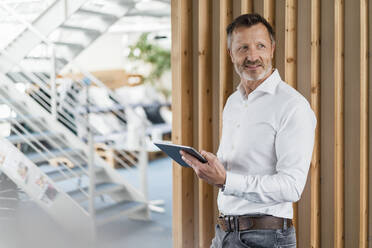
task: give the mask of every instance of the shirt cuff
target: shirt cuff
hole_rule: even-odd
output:
[[[241,175],[232,173],[227,171],[226,174],[226,180],[225,187],[223,193],[225,195],[231,195],[236,194],[236,193],[241,191],[241,189],[245,182],[244,181],[244,177]]]

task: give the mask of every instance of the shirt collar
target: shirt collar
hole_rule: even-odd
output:
[[[273,73],[263,82],[252,92],[250,94],[254,93],[255,92],[263,92],[271,94],[274,94],[277,85],[281,80],[281,78],[277,69],[275,69]],[[243,83],[240,83],[237,88],[242,98],[245,99],[247,98],[245,90],[242,84]]]

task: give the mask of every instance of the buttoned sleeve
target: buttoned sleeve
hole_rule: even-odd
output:
[[[295,202],[299,200],[305,185],[313,150],[316,121],[315,116],[308,103],[302,102],[297,103],[290,113],[287,113],[280,123],[275,139],[275,151],[277,160],[275,174],[269,175],[245,175],[227,172],[225,188],[222,194],[234,196],[245,199],[252,202],[261,203],[286,202]]]

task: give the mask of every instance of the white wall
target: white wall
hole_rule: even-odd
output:
[[[94,42],[91,46],[81,53],[75,60],[77,64],[81,66],[85,69],[89,71],[100,70],[119,69],[123,69],[125,57],[123,56],[123,52],[125,48],[122,39],[123,34],[117,33],[107,33]]]

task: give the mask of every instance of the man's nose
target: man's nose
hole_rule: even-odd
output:
[[[252,48],[248,50],[246,56],[249,61],[255,61],[259,58],[257,49]]]

